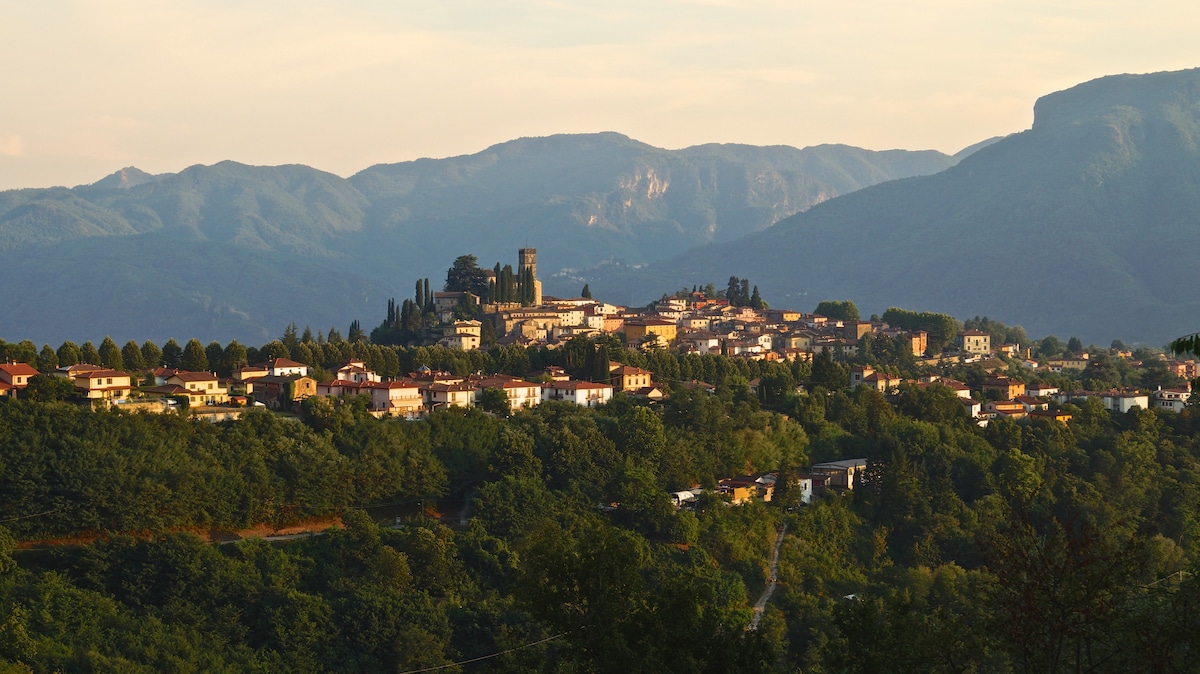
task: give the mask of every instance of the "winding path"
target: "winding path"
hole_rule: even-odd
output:
[[[769,568],[769,581],[763,593],[753,607],[753,617],[746,630],[756,630],[761,619],[766,606],[776,588],[778,579],[778,561],[788,524],[784,523],[779,532],[773,551]]]

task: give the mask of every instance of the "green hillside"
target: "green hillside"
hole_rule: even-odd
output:
[[[886,183],[837,198],[734,243],[698,249],[656,267],[650,277],[661,287],[723,280],[732,274],[751,277],[770,302],[810,310],[822,299],[850,297],[869,314],[895,305],[948,312],[962,317],[985,314],[1006,322],[1023,324],[1032,334],[1076,334],[1102,344],[1117,337],[1161,344],[1176,335],[1194,330],[1200,320],[1200,302],[1190,278],[1200,246],[1200,69],[1173,73],[1106,77],[1038,100],[1033,128],[985,147],[943,173]],[[590,283],[597,293],[631,289],[615,278]]]

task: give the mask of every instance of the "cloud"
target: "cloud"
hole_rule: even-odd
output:
[[[0,134],[0,156],[20,157],[23,153],[23,144],[21,136],[14,134]]]

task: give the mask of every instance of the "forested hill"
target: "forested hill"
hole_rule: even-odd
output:
[[[613,133],[516,139],[468,156],[373,166],[348,179],[304,166],[253,167],[228,161],[157,176],[129,167],[86,187],[0,191],[0,248],[8,262],[0,271],[0,309],[24,335],[43,341],[96,338],[103,335],[165,338],[182,334],[250,341],[266,340],[299,314],[313,326],[341,325],[379,310],[389,296],[406,294],[415,277],[440,278],[454,257],[471,252],[484,261],[514,261],[518,246],[536,246],[544,270],[589,266],[614,256],[638,264],[677,254],[699,244],[734,239],[833,197],[886,180],[941,171],[958,160],[938,152],[870,151],[835,144],[808,148],[707,145],[669,152]]]
[[[739,241],[695,250],[654,268],[652,284],[641,278],[589,279],[592,290],[607,296],[634,283],[671,287],[724,280],[731,274],[750,276],[770,302],[809,310],[823,299],[849,297],[871,314],[893,306],[919,307],[959,315],[984,314],[1024,326],[1033,334],[1075,334],[1100,344],[1119,336],[1158,344],[1197,328],[1200,305],[1192,278],[1200,243],[1200,69],[1177,72],[1106,77],[1039,99],[1032,128],[987,146],[940,174],[886,183],[833,200]]]

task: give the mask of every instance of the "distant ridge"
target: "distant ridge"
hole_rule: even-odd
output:
[[[688,285],[740,275],[752,278],[768,301],[810,310],[823,298],[853,298],[866,313],[881,312],[889,306],[944,311],[962,317],[988,315],[1004,322],[1024,324],[1031,334],[1077,335],[1103,345],[1115,338],[1159,344],[1200,327],[1200,294],[1195,291],[1194,270],[1200,255],[1200,68],[1178,72],[1104,77],[1037,100],[1033,128],[986,145],[943,173],[881,184],[834,199],[735,242],[695,249],[639,275],[590,279],[592,291],[640,299],[635,288]]]
[[[613,132],[515,139],[470,155],[372,166],[347,179],[303,165],[260,167],[228,161],[155,176],[130,166],[85,187],[0,191],[0,249],[11,263],[0,269],[0,284],[21,290],[0,299],[0,309],[22,318],[4,321],[5,339],[80,340],[111,336],[139,339],[181,336],[258,341],[278,334],[289,320],[310,322],[314,328],[374,321],[390,296],[408,296],[414,278],[429,277],[437,285],[455,256],[472,252],[485,264],[511,260],[520,244],[536,247],[547,274],[563,267],[584,268],[614,256],[636,265],[662,259],[705,243],[730,241],[837,196],[887,180],[942,171],[957,161],[939,152],[869,151],[835,144],[804,148],[709,145],[668,152]]]

